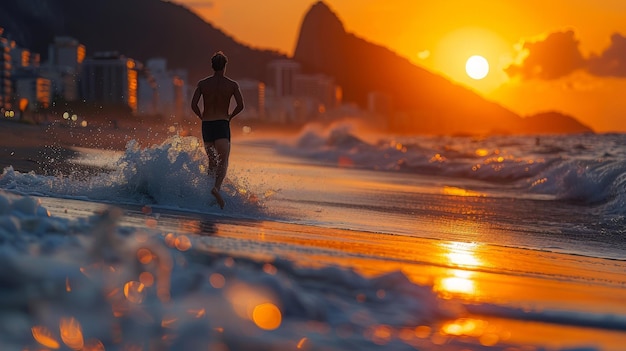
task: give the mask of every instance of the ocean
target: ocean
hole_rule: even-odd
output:
[[[0,177],[0,305],[0,341],[3,350],[381,350],[612,350],[626,350],[626,134],[592,134],[548,136],[393,136],[367,132],[348,122],[327,127],[309,126],[296,135],[247,132],[234,136],[228,176],[223,191],[227,204],[222,211],[211,197],[206,158],[197,138],[174,133],[161,143],[147,146],[131,140],[124,152],[79,148],[74,164],[101,167],[104,171],[89,175],[21,173],[7,166]]]

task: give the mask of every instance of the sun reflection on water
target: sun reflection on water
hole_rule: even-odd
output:
[[[449,275],[439,278],[435,283],[434,290],[441,294],[443,298],[450,298],[457,294],[466,295],[477,295],[478,291],[474,280],[472,279],[475,273],[468,269],[479,267],[482,263],[476,254],[476,250],[479,244],[474,243],[452,242],[441,243],[442,255],[444,259],[444,263],[451,266],[458,267],[458,269],[451,269]]]
[[[453,196],[470,197],[485,197],[488,196],[484,193],[479,192],[452,186],[444,186],[441,191],[445,195]]]

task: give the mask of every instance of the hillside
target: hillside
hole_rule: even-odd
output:
[[[101,51],[117,51],[127,56],[143,61],[153,57],[167,57],[170,68],[183,68],[188,70],[190,81],[194,82],[210,73],[210,57],[216,50],[223,50],[230,58],[229,74],[236,78],[247,77],[265,81],[266,62],[285,56],[274,51],[254,49],[241,44],[203,20],[186,8],[172,3],[159,0],[21,0],[17,1],[0,1],[0,26],[4,27],[7,33],[21,45],[41,54],[44,59],[47,55],[48,46],[55,36],[64,35],[74,37],[86,46],[88,55]]]
[[[324,2],[320,1],[312,6],[303,21],[294,57],[312,71],[320,71],[335,77],[338,83],[343,87],[345,100],[354,101],[363,106],[366,105],[368,93],[374,91],[383,92],[392,97],[393,105],[398,114],[390,123],[399,132],[447,134],[519,133],[528,131],[541,132],[541,125],[530,124],[515,113],[493,102],[487,100],[471,90],[455,84],[444,78],[415,65],[386,48],[371,43],[352,34],[346,32],[340,19]],[[581,132],[590,130],[570,117],[560,116],[551,126],[551,132],[558,131],[558,125],[567,119],[567,132]]]

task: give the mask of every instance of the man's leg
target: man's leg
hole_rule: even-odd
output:
[[[219,139],[214,142],[214,145],[216,153],[217,162],[217,166],[215,170],[215,176],[216,178],[214,187],[211,192],[215,197],[219,206],[223,209],[225,202],[219,192],[226,175],[228,165],[230,149],[230,140],[223,138],[225,139]]]
[[[208,159],[209,162],[208,175],[215,175],[216,173],[217,163],[217,159],[214,142],[205,142],[204,145],[205,149]]]
[[[227,139],[217,139],[214,143],[217,156],[216,179],[215,184],[215,188],[219,191],[223,182],[225,178],[228,166],[229,157],[230,149],[230,141]]]

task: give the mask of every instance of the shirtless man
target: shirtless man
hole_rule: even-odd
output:
[[[230,150],[230,120],[242,111],[244,107],[243,99],[238,83],[228,78],[224,74],[227,58],[220,50],[212,56],[211,61],[214,74],[199,81],[194,93],[191,104],[192,110],[202,121],[202,134],[204,145],[209,161],[209,175],[215,175],[215,182],[211,192],[216,199],[219,206],[223,209],[225,202],[220,193],[220,189],[226,175]],[[229,113],[231,97],[235,98],[236,106],[233,111]],[[204,100],[202,112],[198,105],[201,96]]]

